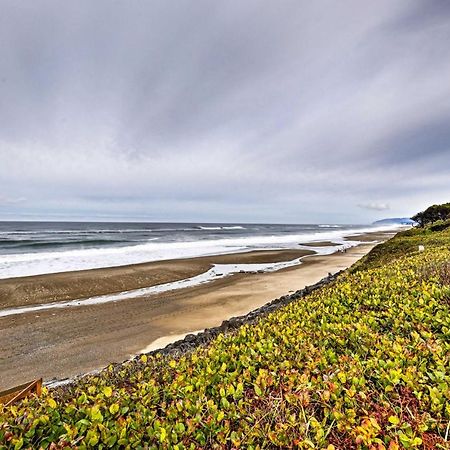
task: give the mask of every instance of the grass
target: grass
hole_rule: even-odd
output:
[[[87,377],[66,392],[46,391],[44,395],[4,409],[0,414],[0,448],[111,448],[194,449],[227,448],[261,449],[265,448],[336,449],[450,449],[450,287],[449,283],[450,229],[441,231],[415,230],[403,232],[390,241],[376,248],[358,264],[332,284],[263,318],[256,325],[244,326],[227,336],[221,335],[207,347],[174,359],[157,354],[109,368],[100,375]],[[425,245],[425,252],[417,252],[418,244]]]

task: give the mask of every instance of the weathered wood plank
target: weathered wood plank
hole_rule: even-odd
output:
[[[20,385],[1,392],[0,393],[0,404],[4,404],[6,407],[34,393],[38,396],[40,396],[42,392],[42,378],[37,380],[26,383]]]

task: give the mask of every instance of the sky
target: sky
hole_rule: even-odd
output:
[[[431,204],[450,201],[450,2],[446,0],[309,1],[111,0],[44,1],[40,0],[0,0],[0,220],[188,221],[211,222],[324,223],[367,223],[380,218],[409,216]]]

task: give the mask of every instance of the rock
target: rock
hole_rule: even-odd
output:
[[[197,338],[197,336],[193,334],[187,334],[184,339],[184,341],[189,342],[194,342]]]

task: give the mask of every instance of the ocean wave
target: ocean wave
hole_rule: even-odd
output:
[[[101,245],[109,245],[113,244],[124,243],[124,240],[112,239],[87,239],[65,240],[51,241],[47,242],[43,241],[35,241],[30,239],[16,240],[1,240],[2,247],[15,248],[29,247],[32,248],[55,248],[63,246],[79,245],[88,245],[92,246]]]
[[[22,230],[7,231],[1,230],[0,233],[1,236],[21,236],[52,235],[78,235],[87,236],[91,234],[120,234],[137,233],[170,232],[197,231],[200,230],[233,230],[246,229],[242,226],[212,226],[172,227],[124,229],[82,229],[78,230],[74,229],[70,230]]]
[[[339,225],[326,224],[317,225],[320,227],[318,228],[341,228],[341,226]]]
[[[208,231],[230,230],[242,230],[246,228],[242,226],[198,226],[198,229]]]

